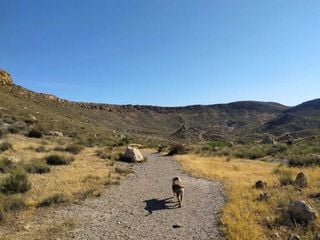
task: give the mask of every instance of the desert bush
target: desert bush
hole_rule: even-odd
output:
[[[68,153],[76,154],[80,153],[80,152],[83,148],[82,146],[74,144],[70,144],[72,145],[68,145],[65,149],[65,151],[70,152]]]
[[[113,147],[117,147],[126,146],[130,143],[129,139],[126,137],[124,137],[120,139],[117,143],[113,144]]]
[[[20,129],[17,127],[13,125],[12,125],[8,127],[8,131],[12,134],[16,134],[20,132]]]
[[[112,158],[112,154],[109,152],[102,150],[98,150],[97,152],[96,150],[96,155],[101,158],[104,159],[110,159]]]
[[[65,194],[61,193],[54,193],[53,195],[43,199],[37,206],[38,207],[47,207],[60,204],[62,203],[66,203],[70,201],[70,200]]]
[[[29,173],[33,173],[42,174],[50,172],[50,167],[41,159],[33,159],[33,160],[25,165],[25,170]]]
[[[268,155],[266,150],[263,146],[257,145],[259,146],[255,146],[249,147],[249,146],[244,149],[243,148],[236,151],[235,154],[236,157],[241,158],[252,159],[252,160],[264,157]]]
[[[18,195],[14,195],[6,197],[3,203],[4,211],[8,212],[11,211],[20,211],[26,208],[26,204],[25,201],[22,196]]]
[[[31,188],[31,184],[29,183],[28,178],[26,173],[23,169],[19,168],[14,168],[16,169],[11,170],[9,176],[5,177],[2,181],[0,185],[0,191],[3,193],[8,194],[23,193],[27,191]]]
[[[116,166],[118,167],[115,167],[115,172],[120,174],[122,175],[126,175],[133,172],[130,168],[120,166]]]
[[[12,149],[12,145],[8,142],[4,142],[0,144],[0,153],[6,151],[10,149]]]
[[[8,158],[4,158],[0,160],[0,173],[6,173],[10,171],[14,166],[13,162],[9,159]]]
[[[32,129],[28,132],[27,137],[34,138],[41,138],[43,134],[42,133],[40,130],[34,129]]]
[[[50,155],[45,158],[47,164],[52,165],[67,165],[71,163],[74,159],[73,157],[69,156],[54,154]]]
[[[320,164],[320,157],[315,155],[308,155],[306,156],[290,156],[288,162],[288,166],[293,167],[304,167],[315,166],[319,166]]]
[[[286,152],[288,150],[288,146],[284,144],[275,144],[277,145],[272,145],[271,148],[270,147],[267,151],[267,155],[275,156],[275,155]]]
[[[39,153],[47,152],[46,148],[43,146],[39,146],[35,148],[35,151]]]
[[[292,185],[294,182],[293,173],[288,169],[283,169],[279,168],[274,171],[274,174],[275,172],[278,176],[278,179],[280,183],[281,187],[282,186]]]
[[[170,146],[168,155],[171,156],[178,154],[185,154],[186,152],[186,151],[185,147],[181,144],[174,144]]]
[[[54,149],[54,151],[58,151],[62,152],[65,151],[65,148],[61,146],[58,146],[54,147],[53,151]]]
[[[4,115],[2,117],[3,122],[8,124],[12,124],[17,120],[14,116]]]

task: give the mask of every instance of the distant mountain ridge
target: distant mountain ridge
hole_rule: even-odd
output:
[[[6,114],[15,114],[19,118],[25,118],[30,115],[36,115],[43,127],[52,130],[62,130],[69,134],[73,134],[83,131],[96,135],[107,135],[111,138],[119,138],[126,136],[142,142],[165,141],[205,141],[219,139],[238,140],[251,139],[266,132],[279,136],[288,132],[293,133],[314,134],[320,126],[320,99],[309,101],[293,107],[289,107],[273,102],[243,101],[224,104],[202,105],[196,105],[181,107],[166,107],[135,105],[120,105],[74,102],[65,100],[49,94],[36,93],[19,86],[0,81],[0,107],[6,108]]]

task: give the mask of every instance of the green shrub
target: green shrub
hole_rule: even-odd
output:
[[[252,160],[264,157],[268,155],[265,148],[261,146],[257,146],[249,147],[249,146],[244,149],[239,149],[241,150],[236,151],[235,156],[239,158],[241,158],[252,159]]]
[[[74,144],[70,144],[72,145],[68,145],[65,149],[65,151],[70,152],[68,153],[76,154],[80,153],[80,152],[83,148],[82,146]]]
[[[276,155],[281,153],[285,153],[288,149],[287,145],[283,144],[275,144],[277,145],[272,145],[272,147],[267,150],[267,155],[275,156]]]
[[[34,129],[32,129],[28,132],[27,137],[34,138],[41,138],[43,134],[42,133],[40,130]]]
[[[308,155],[306,156],[291,156],[288,162],[288,166],[293,167],[304,167],[315,166],[319,166],[320,164],[320,157],[315,155]]]
[[[6,151],[10,149],[12,149],[12,145],[8,142],[4,142],[0,144],[0,153]]]
[[[70,201],[70,200],[65,194],[61,193],[56,193],[44,199],[36,206],[41,207],[47,207],[60,204],[62,203],[66,203]]]
[[[47,164],[52,165],[67,165],[71,163],[74,159],[75,158],[63,155],[54,154],[47,156],[45,159]]]
[[[7,158],[3,158],[5,159],[1,159],[0,162],[0,173],[6,173],[10,171],[14,166],[13,162],[9,159]]]
[[[0,191],[3,193],[8,194],[23,193],[27,191],[31,188],[31,184],[29,183],[28,178],[26,173],[23,169],[19,168],[18,168],[11,170],[10,174],[2,180],[0,187]]]
[[[33,173],[33,174],[37,173],[38,174],[42,174],[50,172],[50,167],[41,159],[35,159],[25,165],[25,170],[29,173]]]

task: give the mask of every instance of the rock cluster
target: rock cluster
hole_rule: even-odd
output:
[[[7,85],[12,86],[13,84],[12,78],[11,78],[10,74],[2,70],[0,70],[0,84],[5,85]]]

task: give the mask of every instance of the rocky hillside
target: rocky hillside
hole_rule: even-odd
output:
[[[308,136],[313,134],[318,133],[318,129],[320,129],[320,99],[316,99],[314,100],[305,102],[294,107],[288,109],[284,111],[276,118],[266,123],[263,128],[264,130],[274,134],[278,135],[284,132],[291,132],[297,134],[301,136]]]
[[[73,102],[61,99],[53,95],[32,92],[22,87],[13,84],[9,74],[1,71],[0,92],[0,107],[5,110],[5,114],[12,114],[19,118],[27,118],[31,115],[39,119],[41,127],[52,130],[60,130],[72,135],[88,132],[91,137],[107,136],[111,139],[119,139],[125,136],[143,142],[170,141],[195,141],[221,139],[237,140],[242,139],[251,139],[254,135],[270,132],[277,135],[281,135],[288,131],[290,132],[310,130],[319,126],[316,119],[318,115],[313,113],[317,109],[313,102],[309,104],[305,103],[293,108],[289,108],[278,103],[249,101],[236,102],[227,104],[205,105],[198,105],[182,107],[166,107],[131,105],[117,105]]]

